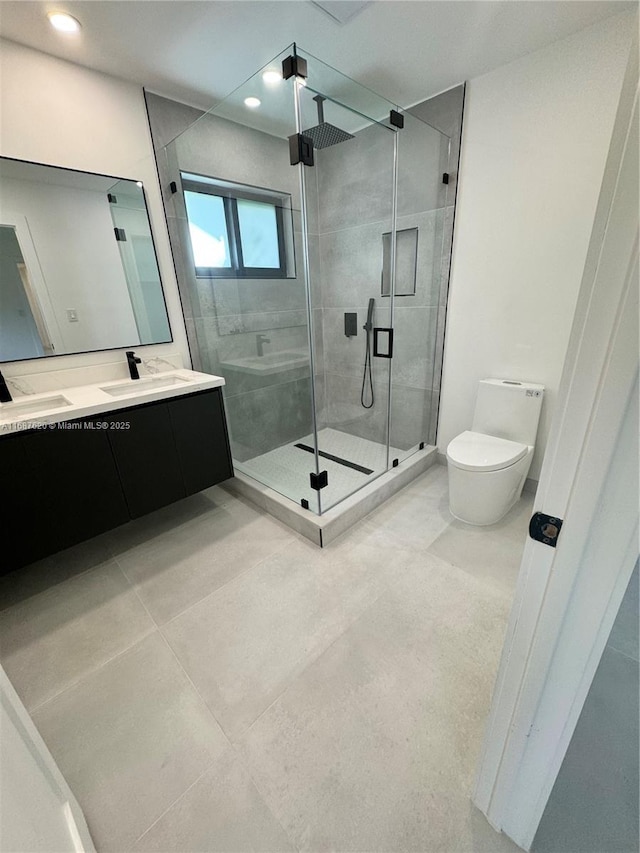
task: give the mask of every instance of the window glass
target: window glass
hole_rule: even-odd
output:
[[[223,199],[219,196],[189,191],[185,191],[184,195],[189,225],[190,238],[196,267],[213,268],[231,268],[231,259]]]
[[[237,202],[237,208],[243,258],[245,268],[267,268],[278,269],[280,265],[280,253],[278,239],[278,229],[276,215],[276,209],[274,205],[240,198]]]

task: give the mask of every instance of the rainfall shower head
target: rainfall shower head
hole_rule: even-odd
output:
[[[354,136],[339,128],[331,124],[324,121],[323,103],[326,99],[320,95],[313,97],[317,104],[318,118],[318,125],[303,131],[303,134],[311,138],[315,149],[322,149],[342,142],[354,138]]]

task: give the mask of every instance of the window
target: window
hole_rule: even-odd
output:
[[[197,176],[181,174],[191,244],[197,278],[220,277],[243,278],[287,278],[287,224],[291,233],[290,216],[290,197],[261,189],[242,186]],[[289,213],[288,221],[284,213]]]

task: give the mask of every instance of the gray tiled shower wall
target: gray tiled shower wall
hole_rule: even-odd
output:
[[[298,169],[290,167],[287,141],[211,115],[147,92],[147,104],[194,367],[226,376],[225,396],[234,458],[242,461],[311,432],[312,421],[310,368],[303,366],[261,376],[234,369],[233,361],[257,355],[256,335],[262,333],[270,339],[263,352],[307,351],[308,335],[302,252]],[[364,324],[369,296],[376,298],[376,324],[388,325],[388,299],[380,296],[383,233],[391,228],[392,132],[374,125],[356,134],[356,139],[316,153],[318,167],[306,170],[315,365],[315,386],[318,427],[331,426],[377,441],[385,441],[389,362],[373,359],[377,405],[368,412],[359,405],[365,339],[361,329],[354,340],[344,337],[344,311],[357,311],[359,328]],[[415,296],[397,298],[391,444],[406,449],[423,439],[433,444],[442,356],[444,319],[453,216],[454,181],[446,186],[433,178],[458,158],[455,138],[453,158],[439,135],[407,115],[399,153],[398,228],[418,228],[418,284]],[[168,190],[179,169],[290,194],[292,199],[297,278],[277,280],[197,280],[187,257],[183,199]],[[457,87],[437,109],[447,118],[447,131],[461,121],[462,87]],[[189,127],[189,131],[165,151],[164,146]]]
[[[319,383],[323,390],[323,405],[319,410],[320,427],[329,426],[375,441],[385,442],[390,363],[381,359],[372,359],[376,404],[368,411],[360,406],[365,350],[364,324],[370,297],[375,299],[374,325],[390,325],[390,298],[381,296],[382,235],[392,229],[393,133],[375,124],[355,134],[355,139],[317,152],[317,166],[314,170],[317,189],[320,264],[319,287],[313,288],[314,326],[322,331],[324,359],[317,361],[316,372],[323,368]],[[434,444],[441,375],[445,313],[453,224],[453,207],[464,89],[460,87],[436,98],[438,122],[444,132],[457,134],[453,141],[437,130],[426,104],[411,110],[423,120],[417,121],[409,114],[398,136],[398,169],[397,228],[418,230],[415,295],[396,296],[394,312],[395,345],[393,362],[390,445],[405,451],[423,441]],[[347,339],[344,334],[344,315],[346,311],[358,313],[358,336]],[[442,173],[450,172],[450,184],[442,184]]]

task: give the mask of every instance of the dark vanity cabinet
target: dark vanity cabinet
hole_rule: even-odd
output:
[[[233,476],[221,391],[217,388],[166,400],[122,409],[74,421],[67,421],[48,427],[0,437],[0,571],[6,572],[68,547]]]
[[[176,447],[179,468],[182,473],[186,494],[190,495],[201,491],[214,483],[222,482],[233,475],[222,395],[220,391],[213,394],[202,394],[181,398],[181,406],[172,406],[168,409]],[[222,447],[227,448],[226,453],[219,452]]]
[[[111,414],[108,419],[109,425],[108,434],[118,469],[123,490],[131,518],[135,518],[184,497],[186,493],[169,414],[170,405],[166,403],[157,403],[143,407]],[[184,400],[179,400],[179,405],[183,405]]]

